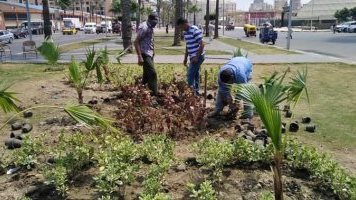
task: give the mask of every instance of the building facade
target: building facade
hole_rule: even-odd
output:
[[[312,0],[308,3],[303,5],[303,7],[298,11],[297,15],[297,19],[302,20],[302,19],[307,20],[335,20],[334,15],[337,10],[340,10],[346,7],[347,8],[351,8],[356,7],[356,0]]]
[[[257,11],[271,11],[273,10],[273,6],[269,4],[264,2],[264,0],[254,0],[254,1],[250,6],[249,10],[250,12]]]
[[[281,12],[282,11],[284,6],[286,5],[287,1],[288,0],[275,0],[274,3],[274,10],[276,11],[280,11]]]

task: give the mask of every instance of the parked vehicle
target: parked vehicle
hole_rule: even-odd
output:
[[[234,30],[235,28],[236,27],[232,24],[229,24],[225,26],[225,30],[230,31],[230,30]]]
[[[113,28],[112,27],[112,22],[108,20],[106,21],[102,21],[101,24],[102,31],[105,33],[106,32],[111,33]]]
[[[44,31],[43,26],[44,28],[44,24],[43,20],[32,20],[31,23],[31,28],[32,34],[38,35],[43,34]],[[28,23],[29,22],[25,21],[21,23],[21,28],[25,28],[28,29],[29,25],[28,27]]]
[[[102,26],[101,25],[97,25],[96,28],[96,32],[97,34],[104,33],[104,30]]]
[[[89,22],[85,24],[84,29],[84,33],[86,34],[90,33],[88,34],[92,34],[96,33],[96,29],[97,29],[96,23],[90,22]]]
[[[14,38],[14,34],[6,30],[0,30],[0,42],[5,43],[9,43],[9,44],[13,42]]]
[[[351,33],[356,33],[356,22],[352,22],[349,26],[348,28],[348,32]]]
[[[28,35],[29,34],[28,29],[24,28],[16,28],[18,29],[13,29],[9,31],[14,35],[15,40],[16,39],[23,38],[26,38]]]
[[[273,30],[273,26],[269,26],[265,25],[267,26],[263,26],[260,28],[260,32],[259,37],[261,43],[267,43],[272,42],[273,46],[274,45],[278,37],[278,33],[277,32]]]
[[[76,23],[74,19],[78,19],[76,18],[64,18],[63,21],[64,26],[62,27],[62,31],[63,35],[72,35],[76,34],[78,30],[77,31],[76,27],[75,23]],[[78,20],[79,22],[79,19]]]
[[[81,23],[79,18],[63,18],[63,22],[65,26],[66,23],[68,23],[72,24],[77,31],[80,30],[81,26],[82,28],[82,23]]]
[[[244,26],[244,30],[246,37],[255,36],[256,38],[256,27],[255,25],[245,24]]]
[[[355,22],[356,21],[352,21],[348,22],[345,22],[336,26],[335,29],[335,31],[339,33],[344,32],[348,32],[348,29],[351,24]]]

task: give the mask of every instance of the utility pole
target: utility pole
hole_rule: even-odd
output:
[[[291,38],[292,30],[291,24],[292,26],[292,13],[293,11],[292,0],[290,0],[290,1],[288,9],[288,29],[287,44],[287,50],[290,50],[290,44],[291,40],[290,42]]]
[[[223,28],[222,26],[223,30],[223,34],[224,36],[225,26],[225,0],[223,0]]]
[[[28,27],[30,41],[32,41],[32,30],[31,17],[29,7],[29,0],[26,0],[26,5],[27,21],[27,29]]]
[[[312,31],[313,22],[314,8],[314,0],[312,0],[312,9],[311,18],[310,27],[310,31]]]

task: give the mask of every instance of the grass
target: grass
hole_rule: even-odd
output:
[[[290,51],[285,50],[276,48],[271,46],[254,44],[254,43],[244,41],[236,39],[228,38],[220,38],[218,40],[229,45],[235,46],[235,47],[244,49],[248,51],[249,52],[254,53],[260,55],[268,55],[285,54],[283,55],[290,54],[297,54],[296,52]]]
[[[89,40],[78,42],[68,44],[60,45],[60,50],[62,53],[74,50],[75,49],[79,49],[88,47],[92,46],[96,44],[102,43],[114,39],[112,38],[101,38],[99,39]]]
[[[312,134],[301,131],[296,136],[302,141],[316,145],[322,145],[330,149],[338,148],[339,149],[349,148],[355,150],[356,138],[356,126],[354,125],[356,120],[356,106],[353,104],[356,97],[356,66],[338,63],[331,64],[278,64],[254,65],[253,82],[261,82],[261,77],[267,75],[276,70],[282,71],[289,67],[294,71],[307,67],[309,75],[308,79],[311,102],[310,108],[304,99],[296,109],[294,118],[300,121],[303,116],[311,116],[313,121],[317,126],[317,132]],[[0,79],[5,80],[10,83],[24,82],[36,79],[49,79],[56,75],[63,76],[63,72],[43,72],[49,66],[40,64],[1,64],[0,69]],[[156,67],[158,69],[162,66],[169,66],[184,77],[185,73],[185,69],[182,65],[172,64],[157,64]],[[204,68],[218,67],[221,65],[215,64],[203,64]],[[128,68],[142,68],[134,64],[129,65],[124,65]],[[171,73],[160,70],[156,70],[160,73]]]

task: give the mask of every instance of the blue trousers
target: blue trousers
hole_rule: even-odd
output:
[[[189,86],[192,87],[196,94],[199,94],[200,84],[200,68],[205,59],[205,56],[203,55],[202,54],[199,58],[197,63],[194,63],[190,62],[187,73],[187,81]]]

